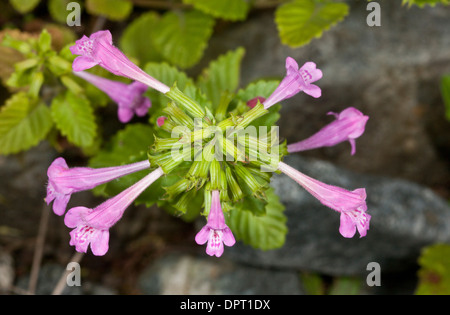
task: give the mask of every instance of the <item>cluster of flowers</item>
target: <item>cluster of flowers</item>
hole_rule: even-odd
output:
[[[60,216],[65,214],[64,221],[68,228],[72,228],[70,244],[79,252],[87,252],[89,245],[94,255],[103,255],[108,251],[109,237],[109,229],[120,220],[126,210],[140,194],[165,173],[161,167],[156,168],[138,182],[93,209],[82,207],[75,207],[65,212],[72,193],[84,191],[134,172],[149,169],[151,165],[148,160],[126,165],[96,169],[85,167],[69,168],[64,159],[59,157],[48,167],[47,204],[53,203],[53,211]],[[146,114],[151,104],[149,99],[143,96],[148,87],[152,88],[164,94],[168,93],[171,89],[146,73],[130,61],[112,42],[112,37],[109,31],[99,31],[88,37],[84,36],[71,47],[71,52],[75,55],[80,55],[73,61],[73,69],[76,75],[90,82],[109,95],[118,105],[118,116],[120,121],[127,122],[136,114],[141,117]],[[340,232],[342,236],[349,238],[354,236],[357,229],[361,237],[365,236],[369,227],[370,215],[366,213],[367,209],[365,188],[361,188],[350,191],[315,180],[284,163],[279,161],[277,169],[294,180],[322,203],[340,213]],[[351,145],[351,154],[355,154],[355,139],[363,134],[368,117],[351,106],[340,113],[328,113],[335,116],[335,120],[310,137],[302,141],[288,145],[287,150],[291,153],[327,146],[332,146],[348,140]],[[322,73],[313,62],[307,62],[300,68],[295,60],[289,57],[286,60],[287,74],[273,93],[266,99],[259,97],[248,102],[249,109],[260,103],[266,109],[302,91],[316,98],[321,96],[321,89],[312,83],[322,78]],[[236,242],[232,232],[225,222],[219,190],[214,189],[210,191],[211,197],[210,209],[205,209],[208,214],[206,225],[196,234],[195,241],[199,244],[207,244],[206,251],[208,255],[220,257],[224,250],[224,245],[231,246]],[[126,77],[135,81],[129,85],[101,78],[83,71],[98,65],[116,75]],[[164,124],[165,118],[161,117],[156,121],[160,127]]]

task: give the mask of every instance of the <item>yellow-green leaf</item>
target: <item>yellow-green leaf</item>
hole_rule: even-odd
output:
[[[220,100],[222,93],[227,92],[234,93],[239,86],[241,62],[245,52],[244,48],[240,48],[229,52],[221,56],[216,60],[210,63],[208,67],[203,70],[198,80],[198,86],[201,90],[208,98],[212,103],[214,108],[217,106]]]
[[[39,4],[40,0],[9,0],[14,9],[20,13],[23,14],[30,12]]]

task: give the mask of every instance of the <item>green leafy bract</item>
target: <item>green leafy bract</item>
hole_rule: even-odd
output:
[[[15,10],[22,14],[24,14],[32,11],[40,2],[40,0],[9,0],[10,4],[12,5]]]
[[[164,59],[177,66],[183,68],[188,68],[196,64],[202,56],[213,30],[214,22],[213,18],[199,11],[173,12],[169,11],[163,15],[153,31],[153,41],[157,50]]]
[[[238,20],[244,20],[247,16],[250,6],[248,1],[244,0],[213,0],[215,1],[207,0],[183,0],[184,3],[193,5],[197,9],[213,16],[217,18],[221,18],[225,20],[237,21]]]
[[[327,30],[332,26],[342,20],[349,13],[349,8],[347,4],[343,3],[339,3],[329,0],[295,0],[278,7],[275,13],[275,21],[277,25],[279,33],[282,43],[294,47],[298,47],[309,43],[314,37],[319,38],[323,32]]]

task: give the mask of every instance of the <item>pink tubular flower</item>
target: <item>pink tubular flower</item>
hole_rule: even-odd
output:
[[[220,192],[217,190],[213,190],[212,193],[211,208],[208,217],[207,224],[196,234],[195,240],[197,244],[202,245],[208,241],[206,252],[210,256],[216,255],[214,256],[219,257],[223,254],[224,248],[224,244],[228,246],[233,246],[235,243],[235,239],[232,232],[226,224],[220,201]]]
[[[147,91],[148,86],[140,82],[135,81],[130,84],[126,84],[118,81],[115,81],[100,77],[84,71],[74,72],[74,74],[91,83],[98,88],[107,94],[112,100],[118,104],[118,118],[123,123],[127,123],[133,118],[134,114],[141,117],[145,116],[151,106],[151,100],[142,95]]]
[[[130,187],[96,207],[92,209],[84,207],[75,207],[70,209],[65,216],[64,221],[67,227],[74,228],[70,233],[71,238],[70,245],[75,246],[76,251],[86,253],[89,244],[94,255],[101,256],[105,254],[108,250],[109,234],[109,230],[116,222],[120,220],[127,207],[148,187],[155,181],[164,174],[161,168],[158,168]]]
[[[261,104],[262,103],[266,100],[264,97],[258,96],[254,98],[253,98],[248,101],[247,102],[247,106],[251,108],[255,107],[258,103],[258,100]]]
[[[339,187],[328,185],[307,176],[297,170],[282,162],[277,166],[279,170],[294,180],[303,187],[323,204],[341,213],[340,218],[340,226],[339,230],[342,236],[349,238],[353,237],[357,229],[361,237],[366,236],[371,216],[366,213],[367,209],[366,200],[366,192],[364,188],[360,188],[352,191],[349,191]]]
[[[289,57],[286,60],[286,66],[287,74],[273,93],[264,102],[264,108],[266,109],[283,100],[292,97],[301,91],[315,98],[321,97],[321,89],[312,83],[322,78],[322,71],[316,68],[316,64],[312,62],[307,62],[299,69],[297,62],[293,58]]]
[[[287,148],[289,153],[303,151],[323,147],[333,146],[340,143],[348,140],[351,145],[351,156],[356,152],[355,139],[361,136],[365,129],[366,122],[368,121],[369,117],[365,115],[355,108],[349,107],[338,114],[331,112],[327,114],[336,116],[336,120],[324,127],[320,131],[308,138],[302,141],[288,145]]]
[[[45,200],[49,205],[53,200],[53,210],[55,214],[60,215],[64,214],[72,193],[78,192],[91,189],[99,185],[128,174],[142,170],[151,167],[148,160],[121,166],[95,169],[86,167],[81,167],[69,168],[64,158],[60,157],[53,161],[48,169],[47,173],[49,180],[47,187],[47,195]]]
[[[69,47],[73,55],[81,55],[75,59],[72,66],[74,71],[81,71],[91,68],[96,65],[99,65],[109,71],[116,75],[127,77],[131,79],[145,84],[165,94],[171,89],[169,87],[150,76],[132,62],[117,48],[113,46],[111,33],[107,30],[94,33],[89,37],[85,36],[76,41],[75,45]]]

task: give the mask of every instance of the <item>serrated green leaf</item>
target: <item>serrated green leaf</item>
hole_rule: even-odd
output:
[[[212,103],[214,110],[218,105],[223,92],[229,92],[234,93],[239,86],[240,72],[240,65],[245,52],[244,48],[239,48],[233,51],[230,51],[209,64],[208,68],[203,70],[197,81],[197,85]]]
[[[159,15],[155,12],[151,11],[141,15],[129,24],[124,31],[119,43],[121,48],[126,55],[138,59],[142,65],[152,61],[161,61],[162,59],[161,55],[157,52],[153,43],[154,31],[159,22]]]
[[[66,24],[67,22],[67,15],[71,12],[67,10],[67,5],[72,2],[75,2],[79,4],[82,9],[82,2],[79,0],[48,0],[48,9],[51,16],[53,20],[62,23]]]
[[[34,98],[38,98],[39,96],[40,90],[44,81],[44,76],[43,72],[39,72],[37,71],[33,73],[31,82],[29,88],[28,93]]]
[[[419,259],[420,269],[418,273],[419,279],[415,294],[420,295],[446,295],[450,294],[450,244],[435,244],[424,248]]]
[[[89,160],[89,166],[96,168],[122,165],[137,162],[147,159],[147,153],[148,147],[152,145],[154,140],[153,129],[148,125],[138,123],[134,124],[128,124],[124,129],[117,132],[116,134],[97,155]],[[130,174],[108,183],[99,186],[94,189],[94,193],[98,195],[102,195],[107,197],[115,195],[132,185],[149,173],[149,170],[145,170]],[[148,206],[159,201],[165,192],[163,186],[169,186],[177,180],[173,175],[168,175],[160,178],[156,181],[136,199],[136,204],[144,203]]]
[[[446,119],[450,121],[450,75],[444,75],[441,80],[440,87],[441,93],[445,108],[445,111]]]
[[[15,10],[22,14],[24,14],[30,12],[39,4],[40,0],[9,0],[10,4],[12,5]]]
[[[172,87],[176,82],[177,87],[182,91],[188,83],[192,83],[192,81],[186,74],[186,73],[164,62],[163,63],[159,63],[149,62],[144,67],[144,71],[154,78],[167,85]]]
[[[93,144],[96,136],[96,131],[97,127],[94,114],[89,101],[86,98],[76,95],[70,91],[66,91],[66,92],[57,96],[52,100],[51,107],[51,113],[57,127],[68,140],[74,144],[81,147],[88,147]]]
[[[30,148],[34,146],[44,139],[51,128],[53,124],[49,109],[43,104],[31,99],[25,92],[19,92],[12,96],[1,109],[0,114],[0,154],[13,154]]]
[[[418,7],[422,8],[426,5],[432,6],[433,7],[437,4],[449,5],[450,3],[450,1],[448,0],[403,0],[402,2],[402,6],[403,5],[407,4],[410,8],[413,5],[420,6]]]
[[[294,48],[304,45],[310,42],[314,37],[319,38],[323,32],[327,30],[332,26],[341,21],[349,13],[349,6],[345,3],[339,3],[329,0],[296,0],[282,5],[276,9],[275,16],[275,20],[282,43],[290,46]]]
[[[250,211],[233,209],[228,220],[228,224],[236,238],[241,240],[245,243],[250,245],[255,248],[266,250],[278,248],[284,244],[287,231],[286,221],[287,219],[283,213],[285,208],[280,202],[278,197],[274,192],[273,188],[269,188],[266,192],[268,203],[266,206],[266,215],[262,216],[256,216]]]
[[[193,84],[192,80],[182,71],[178,70],[177,68],[166,63],[165,62],[161,63],[150,62],[145,65],[143,69],[148,74],[166,85],[171,86],[176,82],[178,88],[182,91],[184,90],[187,84]],[[162,115],[162,111],[169,101],[169,99],[165,95],[158,92],[150,88],[145,94],[152,100],[152,106],[149,111],[151,120],[154,124],[158,117]]]
[[[184,3],[193,5],[197,9],[213,16],[217,18],[221,18],[225,20],[237,21],[238,20],[244,20],[247,16],[250,6],[248,1],[244,0],[213,0],[215,1],[207,0],[183,0]]]
[[[126,0],[86,0],[86,9],[89,14],[98,15],[104,16],[113,21],[120,21],[125,19],[129,16],[132,11],[133,7],[133,2]]]
[[[214,22],[213,18],[199,11],[175,12],[169,11],[163,15],[160,21],[154,30],[154,37],[153,41],[158,51],[163,57],[167,61],[181,68],[188,68],[194,65],[199,61],[203,54],[213,30]]]

